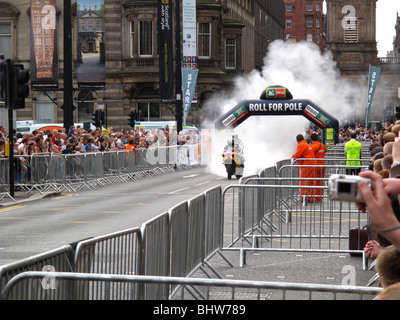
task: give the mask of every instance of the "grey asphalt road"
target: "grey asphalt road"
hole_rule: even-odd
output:
[[[91,237],[103,235],[135,227],[140,227],[142,223],[166,211],[175,205],[196,196],[206,190],[219,185],[223,188],[229,184],[236,183],[237,181],[206,173],[204,168],[199,167],[193,169],[164,174],[126,183],[120,183],[105,187],[92,190],[85,189],[74,193],[63,193],[57,196],[27,203],[23,203],[9,206],[0,210],[0,265],[5,264],[60,247],[60,246]]]

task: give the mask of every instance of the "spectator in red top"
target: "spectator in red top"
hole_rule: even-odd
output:
[[[313,150],[309,144],[304,140],[304,137],[301,133],[296,136],[297,143],[298,143],[296,152],[292,156],[293,159],[299,159],[298,164],[304,167],[300,167],[300,175],[301,179],[300,181],[300,185],[305,186],[314,186],[315,181],[310,178],[314,178],[314,167],[309,167],[316,164],[316,160],[304,160],[307,159],[315,159],[315,155]],[[308,188],[306,189],[302,188],[301,190],[304,203],[307,201],[313,201],[314,199],[315,190]]]

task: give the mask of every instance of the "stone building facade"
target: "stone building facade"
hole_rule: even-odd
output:
[[[75,107],[74,122],[91,122],[96,105],[105,105],[107,112],[107,124],[116,130],[129,128],[127,119],[131,111],[141,111],[142,120],[175,120],[175,104],[159,103],[159,63],[157,43],[157,0],[104,0],[106,89],[89,91],[74,90],[73,99]],[[276,39],[284,39],[288,13],[288,3],[297,10],[305,9],[304,18],[313,17],[312,27],[321,26],[320,18],[322,14],[320,0],[196,0],[198,37],[202,38],[198,51],[198,61],[199,75],[197,83],[197,103],[192,105],[187,122],[200,125],[204,116],[203,105],[213,93],[230,87],[236,76],[262,67],[264,57],[268,51],[268,44]],[[394,47],[395,58],[377,58],[376,39],[376,0],[326,0],[327,13],[325,19],[326,49],[331,51],[342,76],[350,79],[351,85],[361,88],[367,88],[369,65],[381,66],[382,72],[372,106],[372,117],[384,120],[400,102],[398,95],[400,84],[400,75],[398,59],[398,32]],[[24,64],[26,69],[30,69],[30,1],[0,1],[0,51],[15,62]],[[59,78],[59,89],[51,91],[32,91],[25,108],[17,111],[17,121],[30,119],[45,123],[54,122],[63,122],[63,80],[64,74],[63,33],[63,0],[56,0],[57,10],[57,43]],[[79,61],[78,48],[78,20],[80,9],[73,0],[72,20],[73,33],[74,88],[77,88],[76,78]],[[146,47],[140,46],[141,30],[149,37]],[[226,52],[228,44],[231,54],[228,60]],[[308,24],[304,19],[303,26]]]
[[[400,19],[399,12],[397,12],[397,17],[395,29],[396,30],[394,42],[393,41],[394,49],[394,53],[395,57],[400,57]]]
[[[381,68],[380,76],[371,107],[371,119],[382,121],[393,121],[394,107],[400,105],[400,101],[398,93],[400,86],[400,61],[386,58],[378,58],[377,52],[376,33],[376,6],[377,0],[327,0],[327,15],[326,19],[327,37],[326,41],[327,47],[332,53],[342,76],[349,80],[352,86],[359,88],[365,88],[365,95],[360,97],[354,97],[354,99],[362,99],[363,102],[367,103],[369,69],[370,65]]]
[[[129,128],[128,117],[131,111],[141,111],[141,120],[175,120],[175,104],[160,103],[159,94],[159,63],[157,43],[157,0],[134,0],[130,1],[112,0],[105,0],[104,5],[106,85],[106,90],[74,90],[73,100],[75,108],[74,122],[91,122],[96,105],[105,105],[107,114],[107,125],[116,130]],[[268,43],[276,39],[283,39],[284,19],[284,5],[282,0],[197,0],[196,4],[198,36],[208,41],[198,42],[198,62],[199,74],[197,84],[197,103],[192,105],[187,121],[199,126],[203,117],[202,108],[206,100],[213,92],[229,88],[237,74],[247,73],[262,66],[262,60],[268,49]],[[23,63],[26,69],[30,69],[30,1],[10,1],[4,2],[0,1],[0,52],[6,46],[6,57],[18,63]],[[33,119],[39,122],[63,122],[63,77],[64,73],[63,36],[63,1],[57,0],[57,32],[58,44],[59,90],[47,91],[32,91],[30,96],[26,101],[26,109],[17,110],[17,120]],[[76,70],[79,60],[77,44],[78,18],[84,8],[78,8],[75,0],[73,4],[72,16],[73,34],[74,88],[77,88],[76,77]],[[230,52],[235,52],[227,62],[226,47],[231,45]],[[141,41],[144,32],[148,40],[145,47]],[[85,8],[89,11],[96,8]],[[173,11],[173,22],[176,15]]]

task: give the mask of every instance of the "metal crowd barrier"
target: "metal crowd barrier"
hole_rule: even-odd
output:
[[[218,278],[222,278],[209,261],[217,252],[229,263],[220,251],[223,220],[221,208],[221,187],[217,186],[191,199],[173,207],[168,211],[146,222],[139,228],[134,228],[80,241],[73,245],[69,245],[64,248],[28,258],[12,264],[0,267],[0,277],[3,288],[12,277],[23,271],[41,271],[44,266],[51,266],[55,272],[68,271],[78,273],[89,273],[138,275],[190,277],[198,270],[203,271],[210,278],[209,268]],[[170,294],[169,287],[162,284],[140,284],[134,287],[126,284],[118,287],[118,299],[167,299]],[[98,299],[103,296],[104,288],[101,283],[91,283],[69,284],[59,289],[68,293],[68,299],[74,299],[78,296],[85,299]],[[18,299],[28,289],[24,288],[13,293],[11,297]],[[186,288],[194,295],[198,295],[196,288]],[[59,256],[65,259],[60,262]]]
[[[381,292],[382,288],[336,285],[309,284],[255,281],[210,279],[196,278],[172,277],[143,276],[133,275],[72,273],[58,272],[54,273],[38,272],[25,272],[18,275],[9,282],[3,292],[4,299],[9,299],[16,286],[24,286],[28,289],[22,292],[21,299],[40,300],[65,300],[68,296],[62,291],[55,288],[68,286],[90,286],[90,284],[96,283],[103,288],[102,295],[98,296],[98,300],[122,300],[119,292],[121,285],[136,287],[140,285],[158,285],[179,287],[183,290],[180,295],[171,296],[167,297],[175,300],[193,299],[183,288],[196,287],[204,296],[206,300],[331,300],[348,300],[352,299],[369,300]],[[237,310],[237,314],[246,314],[246,305],[239,305]],[[53,282],[54,288],[49,290],[45,281]],[[79,294],[74,298],[81,301],[87,297]]]
[[[65,245],[56,249],[12,263],[6,265],[0,266],[0,289],[2,290],[12,278],[26,271],[67,272],[74,272],[73,257],[74,251],[72,245]],[[29,284],[18,284],[8,296],[8,299],[20,299],[28,290]],[[57,294],[62,294],[70,298],[72,291],[68,284],[67,286],[62,286]],[[51,288],[52,283],[47,283],[42,288]],[[44,279],[43,285],[46,281]]]
[[[326,153],[326,157],[335,158],[346,158],[345,145],[345,143],[342,143],[335,145],[328,148],[328,152]],[[366,159],[366,158],[370,158],[370,154],[369,147],[371,144],[371,142],[363,141],[361,141],[361,158]]]
[[[349,250],[349,230],[356,228],[360,229],[368,224],[368,216],[359,212],[353,202],[345,202],[333,201],[329,198],[327,183],[328,178],[298,178],[297,169],[301,166],[282,164],[277,173],[277,168],[273,167],[263,170],[258,176],[241,179],[239,185],[227,186],[223,192],[223,204],[226,221],[235,221],[229,226],[225,226],[225,236],[224,250],[233,250],[240,251],[240,266],[244,264],[246,251],[287,251],[353,253],[357,253],[363,256],[363,266],[366,270],[366,261],[359,235],[357,250],[353,251]],[[326,165],[322,166],[307,166],[317,168],[324,167],[327,177],[333,172],[337,173],[345,171],[345,166],[335,165]],[[303,180],[318,181],[318,185],[307,186],[299,183]],[[302,195],[302,191],[310,191],[310,196]],[[314,202],[305,202],[306,198],[314,198]]]
[[[74,259],[74,271],[79,273],[116,274],[133,275],[140,274],[142,243],[142,236],[139,227],[118,232],[81,241],[77,243]],[[104,287],[95,282],[94,283],[81,284],[80,287],[75,289],[74,292],[78,292],[80,296],[86,299],[95,299],[102,296]],[[121,284],[118,291],[120,299],[137,299],[138,288],[133,288],[129,285]]]
[[[169,299],[184,298],[184,292],[189,295],[189,299],[208,299],[216,297],[209,292],[208,286],[255,289],[255,296],[260,297],[261,288],[269,291],[264,296],[276,298],[269,290],[327,291],[335,296],[339,293],[376,294],[381,289],[373,288],[302,284],[231,281],[214,279],[191,279],[197,269],[211,278],[206,266],[219,278],[221,277],[208,261],[218,253],[232,268],[233,266],[223,254],[224,250],[240,250],[240,266],[245,260],[245,251],[269,251],[348,252],[348,233],[351,228],[363,225],[366,221],[355,208],[354,204],[330,201],[326,193],[326,185],[307,187],[298,186],[300,179],[289,174],[295,166],[288,170],[288,160],[283,160],[274,167],[264,169],[259,175],[240,180],[241,184],[229,186],[222,191],[220,186],[213,188],[198,196],[174,206],[168,211],[146,222],[140,227],[90,239],[8,265],[0,267],[1,286],[3,298],[13,299]],[[299,197],[301,187],[323,190],[321,202],[304,205]],[[73,171],[76,175],[87,169],[90,173],[87,181],[100,181],[96,168],[85,167],[85,156],[74,157],[76,166]],[[112,172],[113,163],[131,163],[123,152],[123,160],[116,154],[110,155],[106,161],[113,176],[120,173]],[[46,164],[47,156],[41,156],[39,160]],[[44,167],[49,172],[54,171],[52,166]],[[122,171],[129,170],[129,166],[122,166]],[[196,287],[206,285],[205,291]],[[44,273],[39,271],[54,271],[57,273]],[[279,171],[283,173],[281,177],[277,177]],[[96,159],[89,159],[99,164]],[[227,293],[220,290],[218,294]]]
[[[49,190],[74,192],[86,188],[91,189],[120,182],[125,182],[139,179],[175,170],[181,170],[199,164],[200,160],[199,147],[198,144],[188,145],[162,147],[153,147],[131,151],[122,150],[118,151],[79,153],[65,155],[53,153],[37,153],[27,156],[15,156],[16,165],[15,170],[15,185],[20,187],[28,193],[35,190],[41,193]],[[5,158],[0,158],[0,187],[6,191],[9,187],[9,160]],[[25,166],[21,166],[19,158],[25,158]]]
[[[263,216],[259,215],[265,207],[257,201],[250,199],[242,199],[245,203],[246,211],[240,210],[242,206],[231,203],[231,196],[227,194],[228,190],[233,189],[238,193],[245,188],[254,191],[258,189],[265,192],[268,198],[274,198],[274,194],[281,189],[289,189],[298,190],[300,186],[286,185],[230,185],[223,191],[223,204],[229,203],[225,207],[225,214],[231,217],[238,225],[231,228],[229,247],[233,246],[239,238],[244,243],[248,236],[252,238],[251,247],[256,247],[255,239],[266,239],[265,244],[271,248],[297,248],[341,250],[348,247],[348,233],[350,229],[367,224],[367,215],[360,213],[353,203],[332,201],[326,196],[324,202],[308,203],[305,207],[301,200],[294,199],[289,203],[290,207],[284,217],[277,212],[276,207],[271,206]],[[301,187],[305,189],[320,189],[326,193],[327,187]],[[255,231],[261,234],[256,235]]]

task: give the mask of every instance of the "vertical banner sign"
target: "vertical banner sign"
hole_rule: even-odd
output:
[[[158,44],[159,52],[159,66],[160,88],[160,98],[161,102],[174,102],[173,81],[173,41],[172,20],[170,0],[158,0],[158,27],[159,35],[158,39],[159,45]]]
[[[375,67],[374,67],[370,65],[369,72],[369,78],[368,82],[369,82],[368,92],[368,96],[365,114],[365,125],[367,129],[369,121],[370,113],[370,109],[376,88],[380,74],[381,68]]]
[[[32,90],[45,90],[58,88],[57,42],[56,21],[56,0],[31,0],[31,84]]]
[[[183,98],[184,114],[186,115],[188,114],[191,106],[195,90],[195,86],[197,81],[198,71],[198,70],[187,69],[183,69],[183,92],[184,100]]]
[[[105,51],[104,12],[104,0],[77,0],[77,29],[78,33],[77,42],[77,60],[78,64],[77,71],[77,80],[79,89],[95,90],[106,90],[106,84]]]
[[[198,70],[197,59],[197,41],[196,0],[182,0],[183,42],[183,75],[184,97],[184,119],[183,124],[186,125],[186,119],[192,103],[197,101],[197,92],[196,87]],[[190,91],[193,93],[189,100],[186,95],[186,86],[188,81],[190,81]],[[185,101],[190,100],[189,104]],[[187,79],[190,75],[191,79]],[[185,72],[189,70],[192,72]]]

